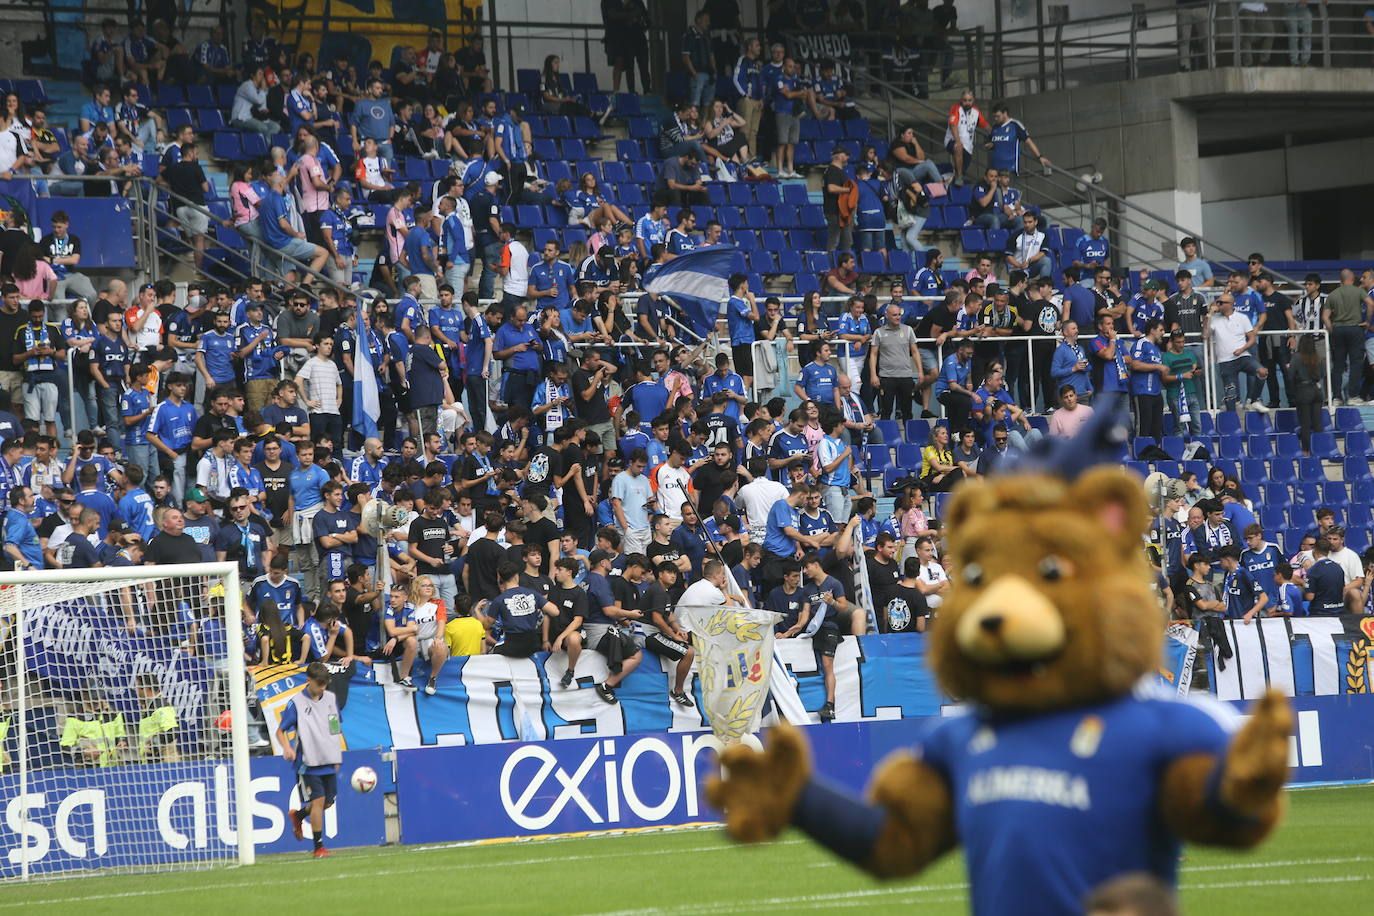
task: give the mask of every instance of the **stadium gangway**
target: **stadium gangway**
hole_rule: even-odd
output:
[[[1153,270],[1177,270],[1177,260],[1161,261],[1157,253],[1176,250],[1180,238],[1193,237],[1198,241],[1199,253],[1206,252],[1208,258],[1215,259],[1219,254],[1228,260],[1244,263],[1248,258],[1208,241],[1198,230],[1188,229],[1145,208],[1106,188],[1097,180],[1089,181],[1052,162],[1039,171],[1023,171],[1021,188],[1025,200],[1039,203],[1040,209],[1053,219],[1053,210],[1078,213],[1080,228],[1087,228],[1095,214],[1099,196],[1114,207],[1103,214],[1108,220],[1112,260],[1119,265],[1129,250],[1133,255],[1132,260],[1149,265]],[[889,135],[895,130],[896,118],[891,101],[896,98],[925,111],[932,120],[913,125],[923,134],[923,144],[928,150],[943,149],[942,128],[947,114],[938,105],[870,73],[868,82],[882,91],[886,101]],[[1300,287],[1301,283],[1288,276],[1272,271],[1277,278],[1294,287]]]

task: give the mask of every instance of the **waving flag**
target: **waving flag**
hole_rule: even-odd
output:
[[[353,387],[352,428],[364,439],[379,436],[378,424],[380,416],[380,402],[376,374],[371,363],[372,355],[368,341],[368,325],[364,310],[364,300],[359,297],[356,318]]]
[[[715,327],[721,304],[727,301],[731,293],[727,280],[732,274],[746,272],[743,254],[733,246],[715,245],[689,251],[663,264],[652,266],[644,276],[644,288],[649,292],[670,297],[682,310],[687,324],[701,337],[706,337]]]

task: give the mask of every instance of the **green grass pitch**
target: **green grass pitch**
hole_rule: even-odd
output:
[[[309,859],[307,842],[300,854],[266,856],[253,868],[227,868],[181,873],[96,877],[7,885],[0,893],[0,911],[28,913],[137,914],[187,912],[196,914],[294,912],[355,913],[465,913],[675,914],[834,911],[860,907],[871,911],[953,915],[967,910],[967,889],[961,861],[952,856],[913,882],[877,883],[844,866],[794,832],[769,845],[745,848],[733,844],[716,828],[478,846],[397,847],[343,851],[324,861]],[[1363,817],[1374,800],[1374,786],[1293,791],[1288,817],[1278,834],[1253,854],[1190,848],[1182,865],[1181,903],[1188,914],[1285,914],[1363,911],[1374,894],[1374,855],[1364,841]]]

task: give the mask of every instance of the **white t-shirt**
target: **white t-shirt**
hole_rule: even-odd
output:
[[[763,478],[758,478],[740,488],[736,500],[744,510],[750,531],[751,539],[760,540],[766,527],[768,514],[775,502],[788,498],[789,491],[786,486],[774,480]]]
[[[948,580],[947,572],[938,560],[934,559],[929,563],[920,565],[919,581],[928,584],[937,584]],[[929,594],[925,596],[927,605],[932,610],[939,607],[942,603],[944,596],[936,594]]]
[[[655,469],[653,477],[657,487],[657,496],[660,510],[672,518],[680,521],[682,517],[682,506],[685,502],[691,485],[691,476],[685,467],[674,468],[663,462]]]
[[[528,293],[529,271],[529,254],[527,248],[517,240],[513,239],[508,243],[509,265],[508,271],[503,281],[503,291],[507,295],[523,297]]]
[[[1209,322],[1214,358],[1217,363],[1224,363],[1240,358],[1233,355],[1235,351],[1245,344],[1248,333],[1252,330],[1253,326],[1249,318],[1238,311],[1233,311],[1229,317],[1224,317],[1220,313],[1212,315]]]
[[[1336,552],[1331,553],[1329,557],[1341,567],[1345,577],[1345,584],[1348,585],[1352,580],[1364,577],[1364,570],[1359,555],[1347,546]]]
[[[161,338],[162,318],[157,309],[153,308],[150,312],[147,319],[142,328],[136,335],[135,340],[138,351],[156,348],[160,345]]]
[[[721,606],[725,604],[726,598],[723,592],[708,580],[700,579],[687,588],[677,602],[677,607]],[[685,622],[682,629],[687,629]]]

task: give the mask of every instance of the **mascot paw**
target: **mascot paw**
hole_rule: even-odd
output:
[[[1272,689],[1250,710],[1250,718],[1237,734],[1228,751],[1220,789],[1222,799],[1235,810],[1256,816],[1265,812],[1275,801],[1288,775],[1289,739],[1293,726],[1293,716],[1286,698]]]
[[[706,796],[711,805],[724,812],[727,830],[732,837],[742,842],[758,842],[773,838],[790,823],[797,800],[810,775],[811,770],[809,752],[800,731],[792,726],[785,724],[772,728],[763,753],[738,744],[727,749],[719,757],[725,774],[708,782]]]

